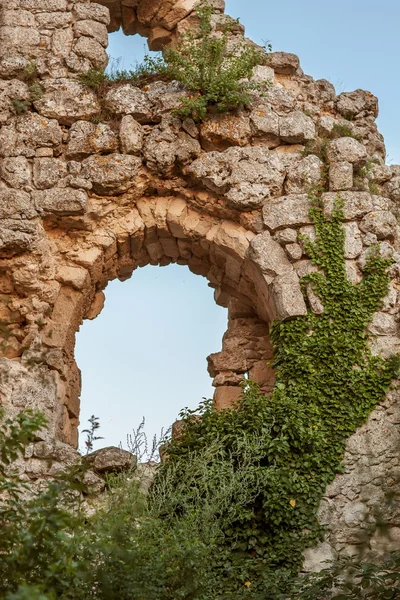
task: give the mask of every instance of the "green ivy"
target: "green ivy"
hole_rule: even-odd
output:
[[[255,598],[275,598],[287,589],[288,582],[301,568],[304,550],[323,538],[323,529],[318,522],[317,511],[325,488],[341,470],[346,441],[365,421],[374,407],[383,399],[399,369],[399,357],[385,359],[372,355],[368,343],[367,327],[388,291],[389,278],[386,272],[390,262],[380,256],[378,249],[373,249],[367,258],[361,282],[355,285],[347,279],[344,252],[343,208],[339,196],[329,218],[325,213],[317,192],[310,192],[311,212],[316,234],[316,241],[304,240],[306,250],[317,270],[302,279],[303,289],[310,285],[323,304],[324,312],[320,316],[308,310],[308,315],[272,325],[271,338],[275,350],[276,384],[271,394],[264,397],[252,382],[245,384],[243,399],[235,408],[217,412],[208,401],[197,411],[183,411],[182,416],[185,424],[181,439],[172,441],[168,449],[169,458],[159,476],[159,484],[173,467],[177,481],[185,473],[185,462],[218,439],[223,449],[207,467],[216,490],[223,484],[224,463],[239,465],[251,457],[246,484],[254,490],[254,498],[231,517],[229,509],[216,515],[225,534],[213,568],[216,574],[215,598],[240,597],[244,590]],[[172,498],[164,510],[167,517],[184,512],[180,500]],[[207,497],[200,481],[188,487],[187,495]],[[236,491],[230,501],[239,504]]]

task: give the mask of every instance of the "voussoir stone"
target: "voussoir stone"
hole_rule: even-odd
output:
[[[307,194],[291,194],[281,197],[269,200],[263,205],[263,221],[267,228],[271,231],[284,227],[307,225],[313,223],[310,214],[310,202]]]
[[[75,80],[61,78],[44,82],[44,95],[41,99],[34,102],[35,107],[39,114],[45,117],[57,119],[62,125],[70,125],[76,121],[89,119],[100,112],[100,106],[98,101],[94,92],[79,82]]]
[[[111,89],[106,95],[105,100],[105,105],[109,110],[117,115],[130,115],[132,116],[141,123],[149,123],[152,119],[152,104],[147,95],[137,87],[129,83]]]
[[[91,181],[93,185],[93,190],[95,193],[109,195],[123,193],[134,186],[136,182],[136,177],[142,164],[141,158],[135,156],[119,154],[118,153],[102,156],[92,156],[84,160],[81,175],[84,179]]]
[[[364,145],[352,137],[344,137],[331,141],[327,150],[327,157],[329,162],[342,162],[355,163],[359,162],[367,157],[367,151]]]
[[[91,453],[85,457],[85,462],[89,463],[92,468],[97,472],[101,474],[106,473],[118,472],[130,470],[136,468],[137,462],[137,457],[125,450],[116,447],[110,446]]]
[[[276,241],[272,239],[271,234],[267,231],[265,231],[254,237],[250,244],[247,254],[248,258],[258,266],[263,273],[274,277],[285,273],[294,269],[293,268],[285,253],[284,249]]]
[[[80,159],[96,153],[110,153],[118,150],[118,138],[109,126],[105,124],[96,124],[85,121],[78,121],[71,126],[69,133],[69,139],[66,154],[67,158],[74,159]]]
[[[35,191],[32,193],[35,204],[38,210],[46,214],[51,214],[63,216],[72,215],[79,215],[84,214],[87,208],[88,201],[86,192],[71,188],[53,188],[48,190]]]
[[[315,137],[316,133],[315,125],[312,119],[300,111],[295,111],[280,118],[279,125],[279,135],[282,140],[289,143],[302,143],[312,139]]]
[[[188,171],[191,175],[209,189],[218,193],[224,193],[230,204],[235,208],[242,210],[260,207],[269,196],[279,196],[282,192],[283,185],[286,169],[276,154],[270,152],[268,148],[260,147],[251,148],[230,148],[224,152],[211,152],[203,155],[189,166]]]

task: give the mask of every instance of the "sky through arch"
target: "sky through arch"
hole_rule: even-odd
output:
[[[102,313],[93,321],[84,321],[77,336],[76,351],[77,363],[82,372],[81,419],[80,431],[86,427],[88,418],[93,414],[99,417],[101,426],[99,434],[104,437],[95,447],[126,444],[126,435],[139,425],[143,416],[146,420],[146,431],[149,438],[160,433],[161,427],[168,428],[177,417],[180,409],[186,406],[195,408],[203,397],[212,397],[213,391],[207,369],[206,355],[220,350],[222,337],[227,327],[227,311],[216,304],[206,279],[191,273],[187,267],[176,265],[161,268],[150,266],[135,270],[130,279],[124,282],[112,281],[105,290],[106,300]],[[81,434],[79,443],[82,449],[84,439]]]

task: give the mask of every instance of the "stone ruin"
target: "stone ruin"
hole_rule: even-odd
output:
[[[269,66],[255,67],[253,79],[272,83],[266,96],[255,96],[252,108],[209,118],[199,126],[190,119],[181,120],[170,114],[186,91],[178,83],[157,81],[141,89],[130,83],[111,86],[102,98],[79,81],[80,74],[107,66],[107,33],[118,29],[147,36],[151,49],[161,49],[175,40],[193,23],[195,0],[102,0],[99,4],[81,0],[0,0],[0,403],[9,417],[28,407],[42,410],[50,426],[16,466],[33,485],[77,459],[80,373],[74,358],[75,334],[84,319],[95,319],[104,305],[104,290],[111,279],[127,280],[138,266],[178,263],[207,278],[218,304],[228,308],[228,327],[221,352],[208,357],[210,375],[214,378],[216,408],[224,408],[241,395],[239,384],[246,373],[266,391],[272,388],[275,374],[265,363],[273,356],[268,334],[270,322],[324,310],[310,288],[304,298],[298,280],[313,268],[298,234],[313,235],[307,189],[320,179],[323,163],[317,154],[303,152],[318,137],[328,138],[334,130],[352,133],[328,142],[329,190],[322,198],[328,212],[338,191],[344,200],[347,276],[356,283],[368,248],[379,240],[382,254],[393,257],[390,292],[369,327],[372,350],[385,356],[399,351],[399,264],[396,204],[400,199],[400,166],[385,166],[385,145],[375,123],[379,105],[373,94],[361,90],[337,95],[331,83],[304,75],[296,55],[279,52],[270,54]],[[347,444],[345,470],[328,488],[320,506],[320,519],[329,529],[325,543],[307,552],[305,569],[357,548],[360,531],[367,531],[387,491],[399,492],[400,405],[398,389],[394,389]],[[224,0],[214,0],[213,25],[216,31],[226,22],[234,23],[232,36],[244,36],[244,28],[223,14]],[[393,504],[385,514],[394,548],[400,543],[400,505]],[[27,74],[34,63],[42,93],[33,98]],[[379,556],[385,545],[377,532],[370,535],[370,555]],[[93,471],[93,490],[101,484]],[[114,118],[105,121],[104,110]]]

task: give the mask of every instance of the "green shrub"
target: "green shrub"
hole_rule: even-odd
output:
[[[189,30],[183,34],[182,39],[174,48],[168,49],[165,53],[165,57],[168,67],[167,71],[171,78],[181,82],[193,93],[193,97],[182,99],[182,107],[176,112],[180,116],[186,117],[190,116],[197,120],[205,119],[208,107],[214,106],[218,111],[223,112],[243,106],[249,106],[252,100],[251,91],[263,89],[259,84],[253,84],[243,80],[250,79],[254,67],[259,64],[266,63],[266,53],[248,44],[244,40],[231,43],[228,25],[217,37],[213,31],[211,21],[213,11],[212,7],[206,3],[201,3],[197,9],[198,27]]]

